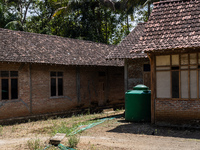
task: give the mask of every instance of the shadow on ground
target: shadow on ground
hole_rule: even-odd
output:
[[[187,138],[196,139],[200,139],[200,129],[177,127],[167,127],[152,125],[151,123],[141,122],[127,122],[123,119],[117,120],[123,125],[120,125],[113,129],[108,131],[109,132],[126,133],[134,134],[147,135],[163,136],[174,137]],[[125,124],[122,124],[123,123]]]

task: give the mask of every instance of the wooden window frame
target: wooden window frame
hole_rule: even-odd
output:
[[[170,83],[170,96],[171,98],[157,98],[157,89],[155,95],[156,95],[156,99],[164,99],[183,100],[198,100],[200,99],[199,86],[199,79],[200,81],[199,75],[200,67],[199,52],[195,52],[193,53],[186,53],[164,54],[162,55],[169,55],[170,57],[170,65],[160,66],[155,64],[155,73],[158,72],[166,71],[170,71],[171,76]],[[179,98],[172,98],[172,75],[172,71],[179,71]],[[182,98],[181,95],[181,71],[185,71],[184,70],[188,72],[188,98]],[[196,76],[197,84],[197,98],[191,98],[191,94],[190,77],[190,71],[191,71],[194,70],[197,72],[197,78]],[[185,64],[183,65],[181,63],[181,55],[183,54],[187,54],[188,56],[188,64],[186,65]],[[172,65],[172,55],[179,55],[179,65]],[[196,54],[196,64],[190,64],[190,54]],[[162,68],[163,67],[170,67],[170,69],[157,70],[159,69],[157,68]],[[172,67],[175,66],[179,67],[180,68],[176,70],[172,70]],[[186,68],[188,69],[181,69],[181,66],[189,66]],[[193,66],[196,68],[191,68],[191,66]],[[161,55],[155,55],[158,56],[163,56]],[[155,58],[156,60],[156,57]],[[156,81],[157,83],[157,80]]]
[[[11,78],[11,73],[12,71],[5,70],[1,70],[0,73],[0,100],[2,101],[17,100],[19,99],[19,82],[18,77],[19,75],[12,77]],[[2,79],[8,79],[8,91],[9,95],[8,93],[8,99],[2,99]],[[11,80],[13,79],[17,79],[17,98],[15,99],[11,99],[12,95],[11,97],[11,88],[12,90],[11,85]],[[9,75],[8,73],[8,77],[1,77],[1,72],[4,71],[8,71]],[[18,75],[18,71],[16,71],[17,73]]]
[[[63,71],[50,71],[50,97],[53,98],[59,98],[64,96],[64,77],[63,79],[64,74]],[[54,96],[52,96],[51,91],[51,79],[54,78],[56,79],[56,95]],[[58,95],[58,79],[62,79],[62,87],[63,85],[62,90],[62,95]],[[56,73],[56,76],[51,76],[51,73],[54,72]],[[58,72],[63,74],[61,75],[63,76],[57,76]]]

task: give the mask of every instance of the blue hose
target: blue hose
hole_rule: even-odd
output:
[[[59,144],[58,147],[59,148],[62,150],[75,150],[75,149],[67,147],[61,144]]]

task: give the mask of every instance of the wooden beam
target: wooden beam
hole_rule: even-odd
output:
[[[124,59],[124,87],[125,93],[128,89],[128,64],[127,59]]]
[[[155,122],[155,106],[156,90],[156,74],[155,69],[156,71],[155,66],[155,57],[152,53],[150,56],[151,73],[151,123],[154,124]]]
[[[197,54],[196,61],[196,65],[197,69],[196,67],[197,73],[197,100],[199,97],[199,76],[198,63],[199,56],[197,52],[196,56]]]
[[[49,144],[56,146],[59,144],[60,144],[61,141],[65,138],[66,134],[62,133],[57,133],[55,136],[50,139]]]
[[[81,101],[80,88],[80,67],[78,66],[76,66],[76,82],[77,96],[77,101],[80,102]]]
[[[179,55],[179,98],[182,98],[181,93],[181,55],[179,53],[178,57]]]
[[[190,65],[189,67],[190,63],[190,55],[188,53],[188,95],[189,101],[191,99],[190,90]]]
[[[32,72],[31,73],[32,69],[32,65],[30,64],[29,64],[29,82],[30,86],[29,84],[30,88],[30,112],[32,115],[32,74],[31,76]]]

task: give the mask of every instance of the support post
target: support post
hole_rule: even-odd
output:
[[[77,93],[77,102],[80,102],[81,101],[80,92],[80,68],[78,65],[76,68],[76,87],[77,91],[76,89]]]
[[[128,66],[127,59],[124,59],[124,83],[125,89],[124,87],[125,93],[128,89]]]
[[[29,64],[29,80],[30,86],[29,84],[30,88],[30,112],[32,115],[32,76],[31,73],[32,75],[31,69],[32,71],[32,66],[33,65]]]
[[[148,55],[149,59],[150,59],[151,71],[151,123],[154,124],[155,122],[155,102],[156,94],[155,96],[156,92],[156,79],[155,64],[155,56],[151,54],[152,55]]]

